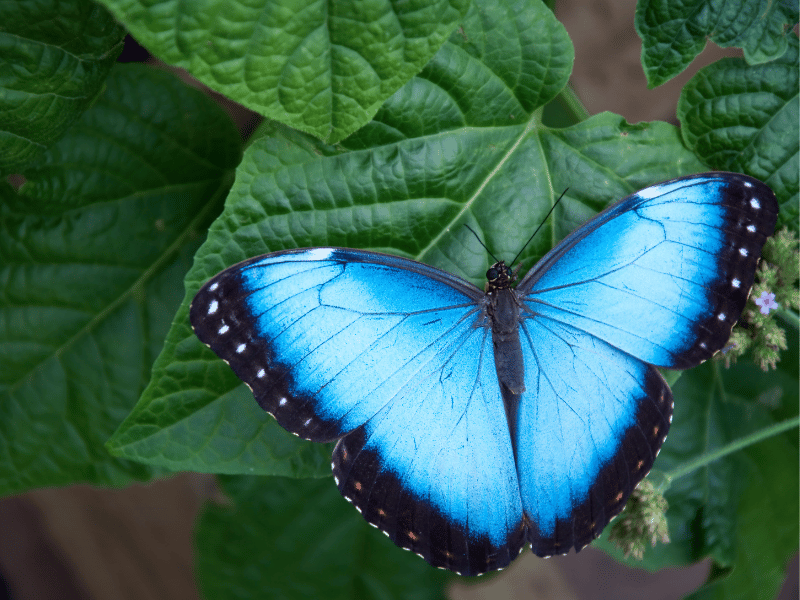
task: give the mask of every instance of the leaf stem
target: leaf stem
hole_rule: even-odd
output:
[[[559,94],[559,100],[563,105],[564,109],[569,113],[573,115],[577,122],[581,122],[589,118],[590,115],[588,111],[582,103],[575,92],[568,83]]]
[[[792,326],[796,330],[800,329],[800,315],[796,312],[792,310],[782,308],[777,311],[778,315],[787,325]]]
[[[674,480],[686,475],[695,470],[706,466],[712,462],[754,444],[800,425],[800,415],[756,431],[750,434],[713,451],[698,456],[672,471],[664,474],[664,480],[656,487],[659,493],[666,491]]]

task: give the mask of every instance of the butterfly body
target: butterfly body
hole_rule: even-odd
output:
[[[223,271],[199,290],[189,315],[196,332],[249,385],[260,405],[288,430],[312,441],[338,440],[331,463],[340,492],[399,546],[415,551],[432,564],[468,575],[504,567],[528,544],[539,557],[565,553],[589,544],[622,508],[634,487],[648,473],[670,427],[673,395],[655,367],[684,368],[698,364],[723,347],[745,303],[761,248],[776,223],[777,204],[771,190],[756,180],[741,175],[710,173],[669,181],[636,193],[606,210],[561,241],[513,288],[510,267],[498,262],[488,270],[486,292],[446,272],[405,258],[342,248],[287,250],[251,259]]]
[[[506,392],[517,396],[524,391],[524,359],[519,335],[520,309],[522,304],[516,292],[510,287],[512,276],[509,268],[501,261],[492,266],[487,272],[487,288],[485,308],[487,317],[491,327],[495,363],[498,380],[505,397]],[[509,420],[514,417],[508,406]],[[506,405],[511,404],[510,400],[506,399]]]

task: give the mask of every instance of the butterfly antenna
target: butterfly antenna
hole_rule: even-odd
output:
[[[559,203],[567,192],[569,188],[566,188],[559,197],[550,209],[547,214],[526,243],[519,252],[514,259],[511,264],[515,264],[520,256],[524,250],[530,243],[545,223],[555,208]]]
[[[496,262],[500,262],[489,249],[480,238],[476,232],[467,224],[468,225],[465,225],[473,234],[479,242],[485,249],[494,260]]]

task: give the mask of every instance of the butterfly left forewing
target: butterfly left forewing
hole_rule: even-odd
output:
[[[197,336],[217,353],[252,390],[259,404],[274,416],[285,429],[312,441],[332,441],[363,424],[388,402],[394,385],[403,378],[407,362],[434,351],[436,341],[467,313],[477,311],[475,298],[481,295],[477,289],[448,274],[405,259],[367,252],[330,248],[317,248],[273,253],[240,263],[223,271],[203,286],[192,303],[190,318]]]

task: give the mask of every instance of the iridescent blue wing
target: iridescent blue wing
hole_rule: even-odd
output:
[[[525,541],[522,509],[509,430],[496,375],[489,330],[464,321],[442,340],[441,348],[425,360],[416,361],[413,374],[395,391],[379,413],[338,443],[333,454],[333,472],[340,490],[359,510],[369,522],[387,533],[397,545],[415,552],[434,565],[470,576],[506,566],[516,557]]]
[[[622,510],[631,492],[649,471],[668,432],[672,413],[672,394],[667,384],[655,368],[582,331],[546,317],[525,319],[521,326],[521,338],[525,363],[525,392],[519,397],[514,438],[517,454],[517,466],[524,511],[529,524],[527,539],[534,553],[540,556],[563,554],[573,547],[579,550],[596,538],[611,519]]]
[[[646,188],[620,201],[565,238],[533,268],[517,288],[530,314],[545,316],[579,328],[648,363],[668,368],[685,369],[701,363],[723,347],[742,311],[753,281],[756,265],[766,238],[773,233],[779,209],[773,192],[758,180],[739,174],[709,173],[684,177]]]
[[[333,466],[339,489],[366,517],[399,545],[414,551],[433,564],[471,575],[507,565],[525,543],[522,509],[509,430],[495,370],[483,292],[454,276],[410,260],[362,251],[326,248],[273,253],[232,266],[208,282],[193,300],[190,317],[197,336],[231,365],[235,373],[251,388],[259,404],[291,432],[316,442],[342,438],[334,451]]]
[[[518,399],[513,437],[525,514],[531,525],[528,534],[534,552],[543,556],[583,547],[622,509],[630,492],[649,470],[666,435],[672,412],[672,395],[658,372],[648,363],[671,368],[688,368],[705,360],[724,345],[746,301],[762,246],[776,224],[777,203],[769,187],[744,175],[711,173],[675,179],[643,190],[614,205],[568,236],[536,265],[515,290],[522,309],[520,331],[525,367],[525,391]]]

